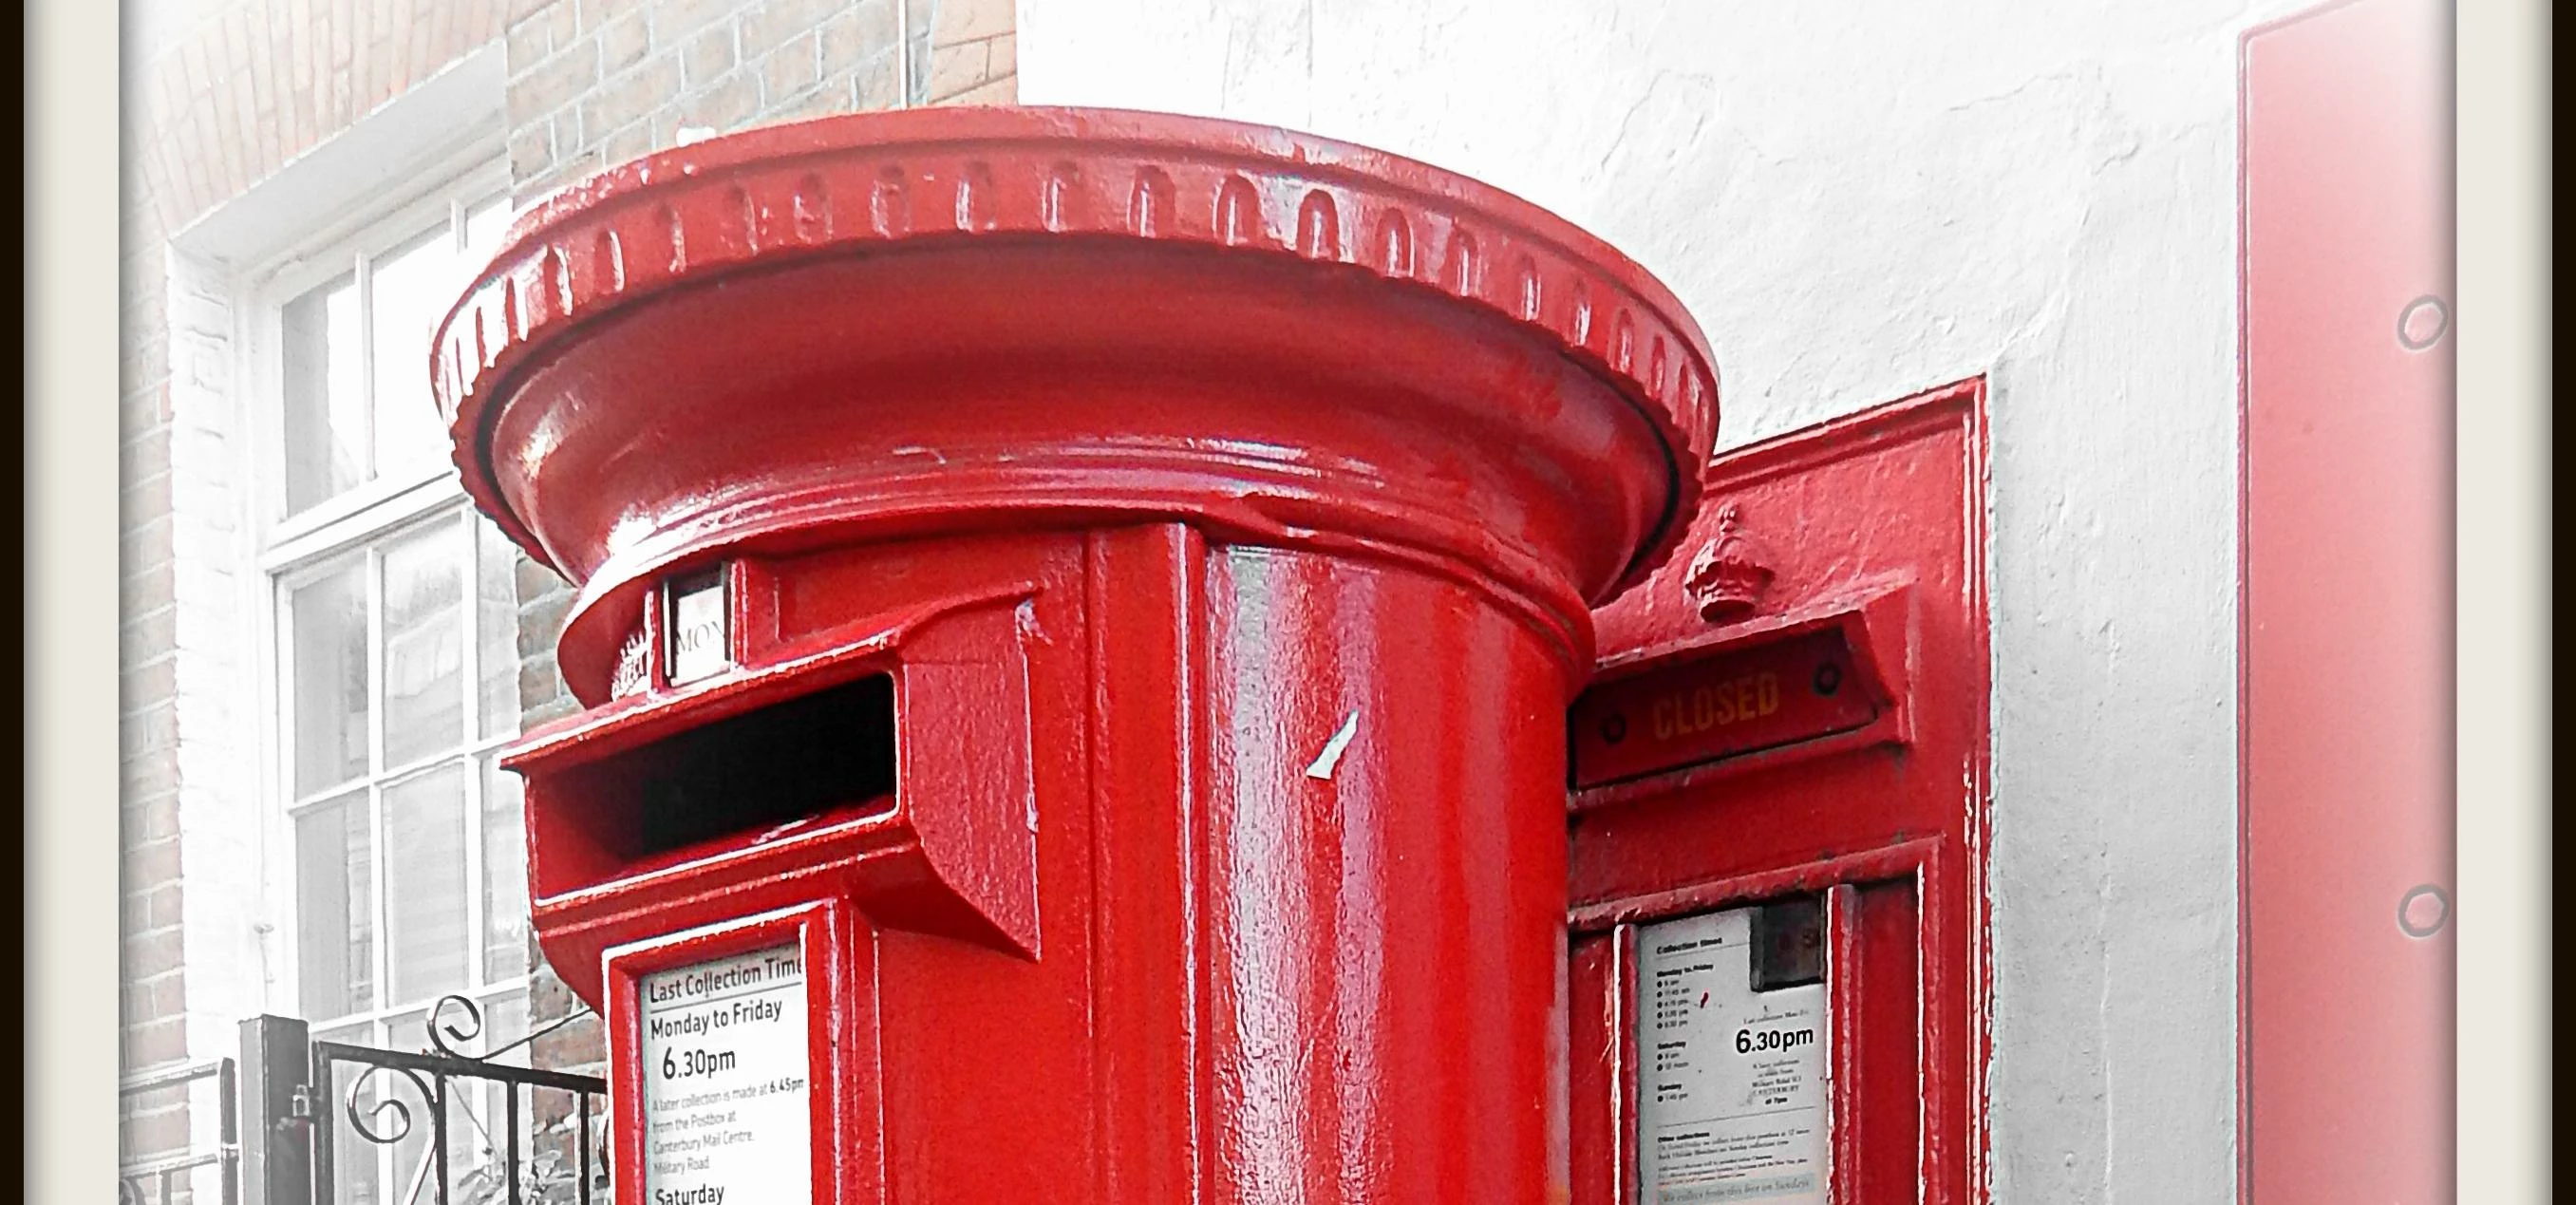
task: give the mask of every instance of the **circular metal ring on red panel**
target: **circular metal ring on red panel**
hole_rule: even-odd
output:
[[[2433,936],[2443,928],[2449,918],[2449,901],[2446,892],[2436,885],[2424,884],[2411,889],[2402,897],[2397,911],[2399,928],[2409,937],[2421,939]]]

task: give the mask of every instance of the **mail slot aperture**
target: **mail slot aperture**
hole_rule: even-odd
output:
[[[551,894],[812,827],[884,812],[894,806],[896,725],[891,677],[874,674],[781,700],[565,768],[545,778],[539,802],[540,822],[568,839],[556,851],[587,850],[591,857],[553,858],[541,870],[539,892]]]
[[[679,734],[593,767],[588,774],[621,782],[637,804],[633,831],[637,857],[650,857],[730,835],[756,833],[818,819],[829,813],[883,810],[894,788],[894,713],[890,678],[875,674]]]

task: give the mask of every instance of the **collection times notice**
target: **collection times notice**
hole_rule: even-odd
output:
[[[1825,1205],[1827,1198],[1825,988],[1821,982],[1757,992],[1752,987],[1752,912],[1749,908],[1686,917],[1638,927],[1639,1155],[1643,1200],[1651,1205]]]
[[[645,1200],[652,1205],[812,1205],[809,1014],[800,948],[792,944],[642,977],[639,981]]]

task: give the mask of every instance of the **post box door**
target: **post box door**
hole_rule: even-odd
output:
[[[1983,916],[1989,673],[1983,587],[1983,383],[1968,381],[1744,448],[1711,465],[1703,513],[1673,565],[1599,616],[1600,670],[1568,713],[1570,826],[1569,1111],[1574,1200],[1584,1205],[1958,1201],[1978,1182],[1987,958]]]

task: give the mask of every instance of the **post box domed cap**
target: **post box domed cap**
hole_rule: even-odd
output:
[[[430,348],[434,392],[468,493],[510,538],[543,563],[587,584],[594,573],[628,572],[704,543],[751,460],[724,461],[745,437],[683,438],[712,420],[689,406],[794,411],[806,447],[833,442],[852,428],[821,431],[817,382],[834,381],[843,410],[889,396],[891,381],[1064,364],[1070,379],[1098,368],[1085,349],[1137,366],[1176,365],[1213,340],[1213,361],[1280,378],[1319,373],[1309,397],[1447,395],[1449,410],[1425,406],[1426,431],[1495,428],[1468,441],[1493,466],[1425,462],[1418,482],[1517,473],[1595,489],[1640,514],[1590,526],[1617,548],[1602,567],[1569,574],[1577,605],[1598,605],[1671,555],[1695,505],[1716,430],[1717,378],[1705,337],[1665,286],[1610,245],[1510,193],[1395,155],[1267,126],[1114,109],[936,108],[840,116],[752,130],[638,158],[557,192],[533,206],[441,323]],[[1176,418],[1157,435],[1204,452],[1211,442],[1277,449],[1279,426],[1216,422],[1202,440]],[[1129,497],[1112,507],[1094,490],[1076,510],[1174,511],[1208,518],[1197,505]],[[1393,467],[1400,458],[1353,453],[1391,497],[1416,486]],[[1023,472],[1013,498],[1043,501],[1062,475],[1041,480]],[[1306,472],[1316,457],[1282,452],[1264,467]],[[1216,489],[1208,508],[1239,504],[1261,489]],[[1482,505],[1484,495],[1461,485],[1447,504]],[[1611,474],[1621,482],[1561,482],[1571,474]],[[832,453],[844,468],[863,458],[855,444]]]

